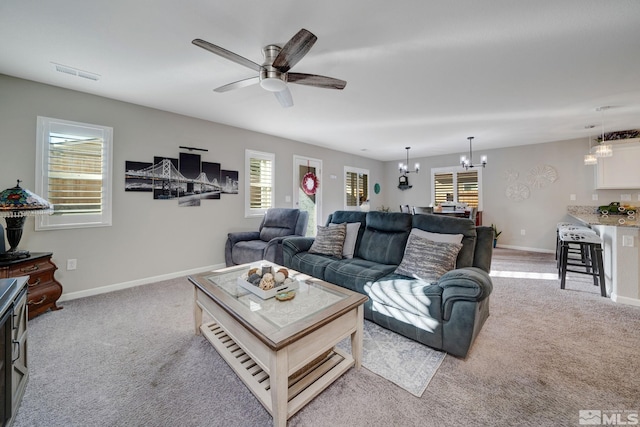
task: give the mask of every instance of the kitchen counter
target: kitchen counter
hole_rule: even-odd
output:
[[[574,218],[581,222],[592,226],[596,225],[624,227],[640,228],[640,216],[636,215],[632,217],[626,214],[622,215],[618,214],[614,215],[603,215],[595,213],[597,211],[597,207],[593,206],[568,206],[567,213]]]
[[[612,301],[629,305],[640,306],[640,252],[638,246],[638,242],[640,238],[640,223],[638,214],[633,220],[627,215],[602,215],[596,214],[597,206],[568,206],[567,213],[577,221],[590,226],[596,231],[601,238],[603,243],[605,281],[607,289]]]

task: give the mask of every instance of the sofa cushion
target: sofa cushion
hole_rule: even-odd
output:
[[[374,211],[368,213],[366,217],[366,227],[363,234],[361,242],[356,251],[356,256],[363,259],[383,264],[393,264],[398,265],[402,259],[402,248],[404,248],[409,234],[411,230],[412,219],[410,214],[395,212],[391,213]]]
[[[314,254],[319,254],[326,255],[340,259],[342,258],[343,249],[346,233],[346,223],[336,224],[325,227],[321,226],[317,226],[317,234],[313,243],[308,252]]]
[[[386,265],[358,258],[351,259],[345,259],[329,263],[326,267],[324,275],[326,281],[339,285],[355,292],[364,293],[364,286],[368,283],[373,282],[393,272],[397,265]]]
[[[263,259],[264,250],[268,243],[261,240],[252,240],[248,241],[242,241],[235,244],[232,253],[232,261],[237,265],[256,261],[257,260]]]
[[[294,234],[299,215],[300,213],[298,209],[272,208],[267,211],[263,219],[262,226],[260,230],[260,239],[266,242],[274,238],[279,237],[286,236]]]
[[[342,257],[348,259],[353,257],[357,240],[358,234],[361,224],[359,221],[354,223],[346,223],[346,234],[343,247]],[[335,226],[340,224],[331,223],[329,226]]]
[[[404,253],[402,261],[395,271],[396,274],[400,274],[424,280],[431,283],[435,283],[439,277],[449,271],[454,269],[456,264],[456,259],[463,244],[457,243],[436,242],[432,240],[420,237],[415,234],[410,234]]]
[[[327,266],[337,261],[336,258],[329,257],[324,255],[312,254],[308,252],[299,252],[292,256],[285,264],[285,266],[301,273],[309,275],[322,280],[325,280],[325,271]]]
[[[411,231],[412,236],[414,234],[419,237],[428,239],[434,241],[438,242],[455,243],[461,243],[464,236],[461,234],[435,233],[430,232],[422,230],[418,228],[413,228]]]
[[[473,266],[477,237],[476,228],[474,222],[470,219],[450,217],[443,215],[413,215],[412,222],[413,227],[434,233],[463,234],[462,244],[463,246],[458,255],[456,266],[457,268]]]

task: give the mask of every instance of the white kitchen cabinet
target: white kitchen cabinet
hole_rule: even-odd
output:
[[[596,189],[640,189],[640,138],[618,141],[611,141],[613,148],[613,157],[599,158],[596,168]]]

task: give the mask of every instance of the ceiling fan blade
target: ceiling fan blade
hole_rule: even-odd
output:
[[[293,106],[293,101],[291,93],[289,89],[285,87],[285,89],[279,92],[274,92],[274,94],[277,99],[278,100],[282,107],[287,108]]]
[[[242,88],[259,83],[259,77],[257,76],[230,83],[214,89],[214,91],[220,93]]]
[[[194,39],[192,42],[193,44],[202,48],[208,51],[218,55],[224,58],[259,72],[262,68],[262,66],[250,60],[218,46],[208,42],[201,39]]]
[[[346,81],[324,76],[310,74],[300,73],[287,73],[287,79],[289,83],[293,83],[317,87],[331,89],[343,90],[347,83]]]
[[[287,72],[298,62],[305,56],[317,40],[317,37],[306,29],[301,29],[298,33],[293,36],[285,45],[273,62],[272,66],[281,72]]]

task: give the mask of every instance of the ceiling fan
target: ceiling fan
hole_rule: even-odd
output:
[[[305,56],[318,38],[306,29],[301,29],[282,47],[271,44],[263,48],[264,61],[261,65],[230,51],[201,39],[193,39],[193,44],[229,60],[258,72],[257,76],[230,83],[213,90],[217,92],[225,92],[257,84],[268,91],[273,92],[277,99],[283,107],[289,107],[293,105],[292,95],[286,83],[293,83],[322,88],[342,90],[346,85],[346,81],[320,75],[288,72],[289,70]]]

